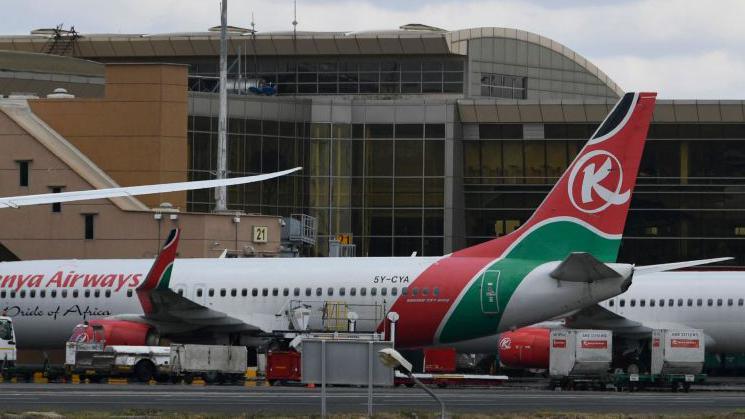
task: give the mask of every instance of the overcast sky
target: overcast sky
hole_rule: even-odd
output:
[[[657,90],[663,98],[688,99],[745,99],[745,0],[493,0],[298,0],[298,30],[322,30],[345,31],[394,28],[407,23],[422,23],[451,30],[484,26],[517,28],[541,34],[570,47],[596,64],[625,90]],[[32,29],[72,23],[80,33],[154,33],[204,30],[219,23],[219,0],[46,0],[14,1],[4,0],[2,34],[26,34]],[[289,0],[229,0],[229,24],[248,27],[254,12],[257,31],[291,30],[293,1]]]

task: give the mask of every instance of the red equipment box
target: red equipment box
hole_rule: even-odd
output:
[[[266,379],[271,383],[279,381],[301,381],[301,354],[295,351],[270,351],[267,355],[267,362]]]
[[[456,350],[453,348],[432,348],[424,350],[424,373],[451,373],[456,371]]]

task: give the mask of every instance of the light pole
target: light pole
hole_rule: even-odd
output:
[[[443,401],[425,385],[415,377],[412,371],[413,367],[411,363],[402,356],[399,352],[392,348],[384,348],[378,352],[379,360],[386,366],[392,368],[401,367],[412,381],[439,403],[441,411],[440,415],[441,419],[445,419],[446,415],[445,405]]]

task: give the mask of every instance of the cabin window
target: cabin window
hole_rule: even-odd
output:
[[[30,290],[29,293],[29,298],[35,298],[36,294],[36,291],[34,290]]]
[[[608,304],[611,307],[615,306],[614,305],[614,301],[615,300],[611,299]]]
[[[275,297],[279,295],[279,289],[277,288],[273,288],[272,291],[272,296],[276,296]]]
[[[738,298],[738,306],[743,306],[745,303],[745,299],[740,298],[739,300]]]
[[[669,307],[673,307],[674,305],[674,299],[668,299],[668,305]]]
[[[406,296],[408,293],[408,287],[403,287],[401,291],[401,295],[404,296]]]
[[[356,289],[357,288],[354,287],[350,288],[350,296],[356,296]]]
[[[209,297],[214,297],[215,293],[214,289],[209,289],[208,294]]]
[[[247,297],[248,295],[248,289],[245,288],[241,290],[241,296],[243,297]]]
[[[345,288],[343,287],[339,289],[339,296],[345,296]]]
[[[693,299],[688,299],[687,301],[687,305],[688,307],[692,307],[693,305]]]
[[[290,292],[289,288],[284,288],[283,291],[283,296],[287,297],[287,295],[288,297]]]
[[[412,297],[416,297],[418,295],[419,291],[420,290],[416,287],[414,287],[411,289],[412,293]]]
[[[322,288],[320,288],[320,287],[316,289],[316,296],[322,296],[323,293]]]
[[[267,297],[269,295],[269,291],[268,288],[263,288],[262,291],[262,295],[263,297]]]
[[[717,306],[721,306],[723,305],[723,301],[720,297],[720,299],[717,299]]]
[[[19,294],[20,299],[21,298],[25,298],[26,294],[26,291],[25,290],[21,290]]]
[[[52,299],[57,297],[57,291],[55,290],[51,290],[50,294]]]
[[[67,298],[68,293],[67,290],[62,290],[61,294],[62,296],[62,298]],[[132,296],[132,291],[133,290],[129,289],[127,291],[127,296],[130,297]]]
[[[382,287],[381,290],[381,295],[383,296],[387,296],[387,289],[386,287]]]
[[[422,288],[422,295],[424,296],[428,296],[429,294],[429,288]]]
[[[635,307],[636,305],[636,301],[635,299],[631,299],[630,301],[630,305],[631,307]]]
[[[41,298],[45,298],[46,296],[46,291],[44,290],[40,290],[39,293],[39,297]]]
[[[14,298],[16,297],[16,293],[15,291],[11,291],[10,294],[10,298]]]
[[[397,296],[398,294],[398,288],[396,287],[392,287],[391,290],[391,296]]]
[[[78,298],[79,296],[79,291],[77,290],[73,290],[72,295],[73,298]]]
[[[677,305],[680,307],[684,306],[683,305],[683,300],[681,297],[679,300],[678,298]]]
[[[367,289],[364,287],[363,286],[360,290],[360,295],[362,296],[366,296],[367,292]]]
[[[231,289],[231,297],[236,297],[237,295],[237,289]]]
[[[731,298],[727,300],[727,305],[729,306],[733,306],[733,298],[732,300]]]
[[[700,298],[698,298],[696,302],[696,305],[700,307],[701,305],[702,307],[703,302],[704,301]]]
[[[257,288],[253,288],[251,293],[253,297],[257,297],[258,295],[258,290]]]
[[[94,296],[95,298],[99,298],[100,296],[100,290],[95,290],[94,292]]]
[[[659,305],[660,307],[664,307],[665,305],[665,299],[659,299]]]
[[[294,288],[293,293],[294,296],[300,296],[300,288]]]
[[[312,295],[312,291],[311,288],[306,288],[305,291],[305,296],[310,296]]]
[[[90,290],[86,289],[84,292],[84,297],[86,298],[90,298],[91,292],[90,294]]]
[[[371,287],[370,292],[371,296],[376,296],[377,294],[377,288],[373,287]]]
[[[619,304],[620,307],[625,307],[625,299],[620,299]]]
[[[197,288],[196,295],[198,297],[202,297],[203,295],[203,291],[200,287],[198,290]],[[131,296],[131,290],[128,290],[127,295],[130,296]]]
[[[656,300],[652,299],[650,299],[650,307],[655,307]]]
[[[226,289],[220,289],[220,296],[222,297],[224,297],[228,294],[227,293]]]
[[[439,297],[439,288],[437,287],[436,286],[433,290],[433,296],[437,297],[438,295]]]
[[[0,298],[5,299],[7,294],[6,295],[6,291],[0,291]]]
[[[713,306],[713,299],[707,299],[707,305],[709,306]]]
[[[111,296],[111,290],[106,290],[105,292],[105,296],[106,298],[110,298]],[[183,290],[180,290],[181,292],[180,296],[181,294],[183,297]]]
[[[331,287],[330,286],[327,290],[327,295],[329,296],[333,296],[334,294],[334,289]]]
[[[645,299],[641,299],[640,302],[640,307],[645,307],[646,305],[646,301]]]

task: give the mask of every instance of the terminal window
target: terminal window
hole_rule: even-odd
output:
[[[505,75],[490,73],[481,73],[481,96],[516,99],[526,99],[526,91],[527,77]]]

